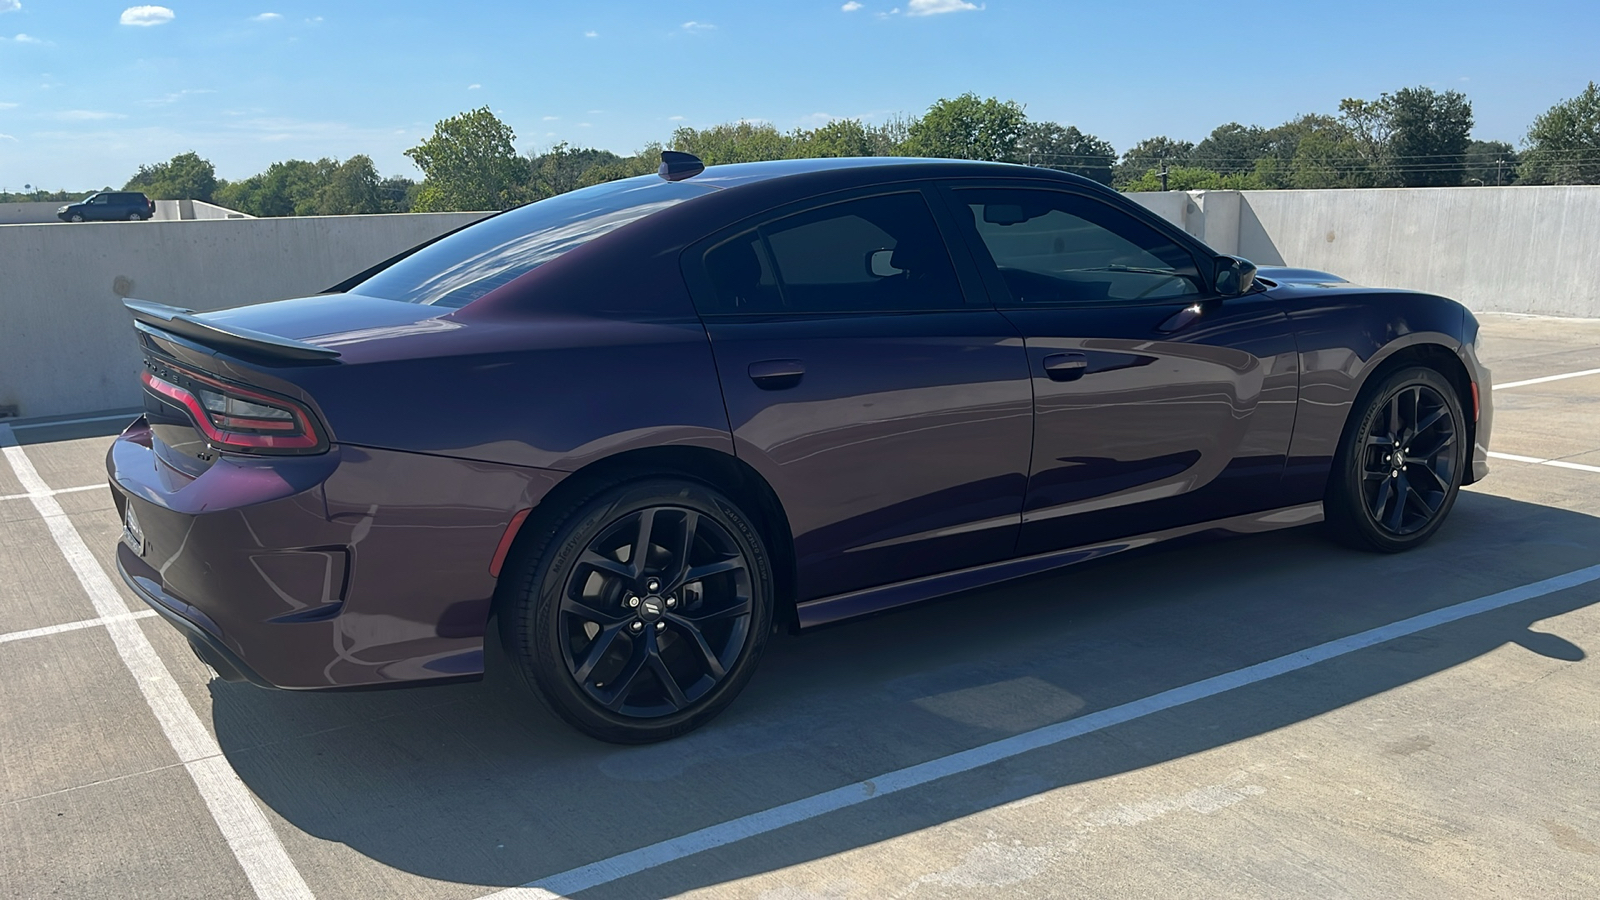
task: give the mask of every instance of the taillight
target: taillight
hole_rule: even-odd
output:
[[[195,425],[215,448],[248,453],[316,453],[326,449],[327,442],[317,429],[309,412],[299,404],[286,398],[268,395],[174,367],[161,366],[159,372],[148,369],[140,375],[146,389],[187,410]]]

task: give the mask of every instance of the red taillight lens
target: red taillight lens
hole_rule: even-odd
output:
[[[285,398],[270,396],[191,372],[173,369],[160,375],[148,370],[140,376],[147,390],[187,410],[196,427],[219,449],[243,452],[290,453],[314,453],[326,449],[326,443],[317,430],[310,415],[303,407]]]

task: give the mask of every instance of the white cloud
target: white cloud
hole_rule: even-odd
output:
[[[842,5],[841,10],[847,13],[857,11],[863,8],[863,4],[855,0],[851,0]]]
[[[18,43],[33,44],[40,45],[48,43],[40,39],[23,33],[18,33],[12,40]]]
[[[130,26],[148,27],[164,24],[175,18],[175,13],[169,8],[151,5],[128,7],[121,15],[120,24]]]
[[[685,121],[686,117],[679,115],[669,117],[668,121]]]
[[[957,12],[981,10],[984,6],[971,3],[964,0],[909,0],[906,12],[908,16],[923,16]]]
[[[20,0],[0,0],[0,13],[19,11],[22,7]]]
[[[597,38],[599,35],[597,31],[590,30],[583,33],[586,38]]]
[[[263,22],[278,21],[284,19],[281,14],[274,12],[266,12],[250,17],[250,21]]]
[[[17,107],[21,104],[14,102],[0,102],[0,110],[12,109]]]
[[[142,102],[147,105],[165,105],[174,103],[191,95],[216,93],[211,89],[185,89]]]
[[[67,110],[53,114],[53,118],[64,121],[95,121],[127,118],[124,114],[101,111],[85,110]]]
[[[582,128],[592,127],[592,123],[586,122],[580,122],[577,127],[584,127]]]
[[[710,23],[705,23],[691,20],[685,23],[681,26],[683,30],[691,32],[714,30],[716,26]]]
[[[481,89],[482,85],[478,83],[474,83],[467,86],[467,90],[477,90]]]
[[[555,121],[560,119],[560,116],[548,115],[543,117],[543,121]]]
[[[9,140],[15,142],[19,142],[17,138],[13,136],[8,134],[0,133],[0,139]]]

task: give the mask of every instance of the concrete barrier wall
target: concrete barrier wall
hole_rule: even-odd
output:
[[[1364,285],[1422,290],[1451,297],[1475,310],[1600,318],[1600,185],[1579,186],[1329,190],[1325,191],[1178,192],[1135,194],[1129,196],[1225,253],[1235,253],[1261,265],[1287,265],[1324,270]]]
[[[139,360],[129,315],[120,302],[125,295],[202,311],[316,293],[413,245],[484,216],[483,212],[302,218],[0,226],[0,412],[31,418],[141,405],[136,378]]]

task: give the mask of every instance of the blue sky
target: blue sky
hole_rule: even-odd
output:
[[[1420,84],[1464,91],[1474,103],[1478,138],[1519,142],[1535,115],[1600,78],[1600,2],[1242,2],[1046,2],[1042,0],[829,0],[572,3],[411,0],[359,3],[342,0],[162,0],[160,7],[93,0],[0,0],[0,189],[119,186],[137,167],[191,149],[212,160],[222,178],[246,178],[276,160],[369,153],[384,174],[420,175],[402,155],[444,117],[485,104],[513,126],[523,151],[563,141],[628,153],[682,124],[702,126],[743,118],[764,119],[786,129],[849,116],[878,121],[966,91],[1020,101],[1032,117],[1076,125],[1123,148],[1156,133],[1196,141],[1227,120],[1271,126],[1303,112],[1334,112],[1340,99]]]

